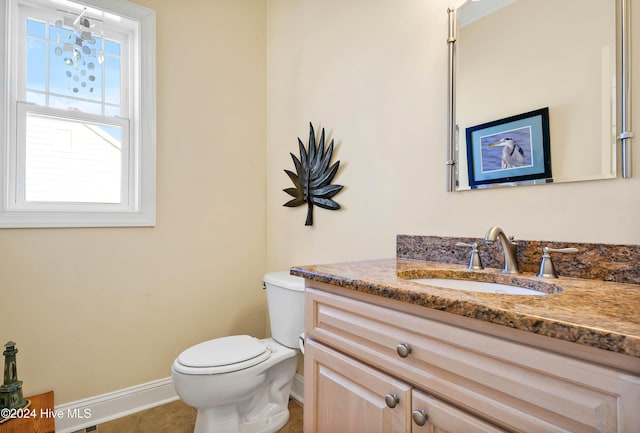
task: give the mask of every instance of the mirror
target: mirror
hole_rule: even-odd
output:
[[[617,140],[621,131],[620,94],[620,49],[623,38],[619,36],[623,1],[607,0],[468,0],[464,5],[450,12],[450,82],[449,183],[459,190],[504,186],[539,184],[615,178],[617,174]],[[548,115],[546,127],[543,121],[529,115],[544,112]]]

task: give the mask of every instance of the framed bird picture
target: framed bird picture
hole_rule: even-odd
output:
[[[549,124],[549,108],[544,108],[470,127],[466,129],[467,153],[469,184],[471,188],[482,188],[492,184],[511,183],[536,183],[527,181],[533,181],[544,178],[545,183],[552,181],[550,149]]]

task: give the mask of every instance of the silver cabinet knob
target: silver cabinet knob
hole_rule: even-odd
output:
[[[412,351],[412,346],[406,343],[401,343],[396,346],[396,350],[399,356],[403,358],[406,358]]]
[[[426,423],[428,419],[428,415],[425,410],[413,410],[412,413],[412,418],[415,424],[419,426],[424,426]]]
[[[393,393],[388,393],[390,394],[385,395],[385,402],[389,408],[395,408],[399,402],[399,398],[397,394]]]

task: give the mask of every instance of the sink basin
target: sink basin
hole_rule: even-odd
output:
[[[541,291],[505,284],[491,282],[477,281],[462,280],[442,278],[418,278],[416,279],[410,279],[410,281],[421,284],[449,289],[488,293],[512,295],[530,295],[543,296],[548,294]]]

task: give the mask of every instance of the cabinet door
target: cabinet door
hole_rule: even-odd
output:
[[[419,391],[414,389],[412,393],[412,401],[413,433],[505,433],[507,432],[458,409]],[[421,426],[417,423],[421,424],[426,416],[426,422]],[[424,411],[424,413],[414,414],[417,411]]]
[[[360,433],[410,433],[411,389],[408,385],[310,339],[307,339],[305,345],[305,376],[304,433],[335,433],[339,432]]]

